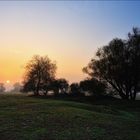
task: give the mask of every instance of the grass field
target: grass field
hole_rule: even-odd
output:
[[[87,102],[85,104],[83,98],[82,100],[83,104],[78,102],[59,99],[45,99],[39,98],[29,97],[22,95],[0,95],[0,140],[140,140],[140,101],[132,102],[126,102],[118,100],[111,100],[97,101],[93,101],[92,104]]]

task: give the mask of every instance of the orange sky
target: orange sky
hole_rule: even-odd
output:
[[[71,82],[76,82],[84,78],[84,74],[82,72],[82,68],[87,62],[83,59],[82,54],[83,55],[81,50],[81,54],[81,55],[77,55],[77,52],[80,51],[80,50],[75,49],[75,53],[70,47],[69,49],[64,51],[65,52],[59,52],[59,50],[53,50],[53,46],[52,49],[44,48],[41,49],[36,43],[27,42],[22,42],[24,41],[17,43],[16,41],[8,42],[4,41],[6,42],[0,45],[5,47],[1,48],[0,57],[0,82],[4,82],[8,88],[12,84],[16,82],[20,82],[23,80],[24,68],[26,64],[31,58],[34,54],[44,55],[48,55],[51,60],[56,61],[57,67],[58,67],[57,72],[57,77],[59,78],[63,77],[70,81]],[[5,81],[10,80],[10,82],[8,85]],[[51,44],[49,45],[48,45],[49,43],[43,45],[46,46],[51,46]],[[24,47],[23,44],[24,43],[25,46],[31,46],[29,47]],[[52,43],[52,45],[55,45],[55,42],[54,44]]]

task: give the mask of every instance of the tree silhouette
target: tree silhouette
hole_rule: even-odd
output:
[[[69,85],[67,80],[63,78],[59,78],[61,79],[57,79],[57,82],[59,86],[60,93],[64,94],[65,93],[67,92]]]
[[[106,85],[98,80],[94,78],[90,79],[87,79],[80,82],[80,87],[82,91],[90,93],[92,95],[100,96],[106,93]]]
[[[21,91],[22,87],[20,83],[19,82],[15,82],[17,83],[14,83],[13,87],[14,87],[12,91],[17,92]]]
[[[67,80],[63,78],[59,78],[61,79],[57,79],[51,82],[51,87],[54,92],[55,95],[58,95],[60,92],[62,94],[67,93],[67,92],[69,85]]]
[[[80,87],[78,83],[72,83],[70,86],[70,91],[71,95],[76,95],[74,96],[79,95],[80,91]]]
[[[130,99],[135,100],[136,96],[136,92],[137,94],[139,90],[140,80],[140,30],[137,28],[133,28],[133,32],[128,34],[128,39],[126,40],[119,39],[117,38],[112,40],[108,45],[98,49],[97,53],[96,54],[97,59],[92,59],[88,65],[88,66],[83,69],[84,72],[88,74],[91,78],[96,78],[107,83],[107,84],[112,86],[112,87],[122,98],[123,99]]]
[[[36,55],[27,63],[26,67],[25,78],[23,83],[24,85],[23,87],[24,91],[33,91],[35,95],[38,95],[39,94],[39,90],[42,90],[44,86],[45,87],[47,88],[46,84],[47,85],[49,85],[51,81],[55,79],[56,68],[56,64],[52,62],[51,61],[47,56],[42,57],[38,55]]]

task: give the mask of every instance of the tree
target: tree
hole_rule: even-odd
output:
[[[57,79],[53,81],[52,80],[51,87],[53,90],[56,96],[57,95],[60,93],[63,94],[67,92],[69,86],[68,81],[63,78],[59,78],[61,79]]]
[[[3,83],[0,83],[0,93],[4,92],[6,90]]]
[[[80,82],[80,87],[82,91],[90,93],[91,95],[95,95],[100,96],[106,93],[106,85],[98,80],[94,78],[90,79],[87,79]]]
[[[67,80],[63,78],[57,80],[59,85],[60,92],[64,94],[64,93],[68,93],[67,92],[69,85]]]
[[[80,91],[80,87],[78,83],[72,83],[70,86],[70,93],[73,95],[79,95]]]
[[[140,29],[138,28],[133,28],[133,32],[132,33],[128,33],[128,38],[127,45],[129,54],[128,58],[129,64],[129,77],[131,78],[131,82],[129,81],[130,94],[130,98],[134,100],[136,97],[136,92],[137,94],[140,90]]]
[[[21,91],[22,86],[21,85],[19,82],[17,82],[13,85],[14,89],[11,91],[17,92]]]
[[[106,82],[108,86],[110,86],[120,95],[122,99],[130,99],[135,100],[136,96],[136,94],[139,90],[140,80],[140,32],[138,28],[134,28],[132,33],[128,33],[128,39],[126,40],[119,39],[117,38],[112,40],[108,45],[98,49],[97,53],[96,54],[97,59],[92,59],[88,65],[88,66],[83,69],[84,72],[88,74],[91,78],[95,78],[101,81]]]
[[[46,56],[43,57],[38,55],[35,55],[27,64],[25,68],[26,68],[25,76],[23,84],[24,85],[23,87],[24,91],[33,91],[35,95],[38,95],[40,90],[44,89],[45,87],[47,92],[47,88],[51,81],[53,81],[55,78],[56,68],[56,64],[53,62]]]

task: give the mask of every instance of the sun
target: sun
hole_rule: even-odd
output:
[[[10,82],[10,80],[7,80],[6,83],[9,84]]]

